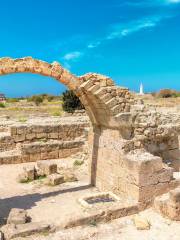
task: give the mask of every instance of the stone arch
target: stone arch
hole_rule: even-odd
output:
[[[93,125],[99,126],[114,127],[119,127],[123,126],[123,119],[121,113],[126,112],[130,112],[130,105],[132,101],[132,97],[130,93],[127,88],[122,88],[115,86],[114,82],[108,77],[98,74],[90,73],[80,77],[75,76],[65,69],[57,62],[49,63],[29,57],[16,59],[8,58],[0,58],[0,75],[3,75],[15,73],[24,73],[26,72],[38,74],[45,76],[51,77],[55,79],[66,86],[77,94],[84,105]]]

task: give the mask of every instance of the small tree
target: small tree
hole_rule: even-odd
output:
[[[33,102],[37,105],[35,106],[39,106],[43,101],[43,97],[39,95],[35,95],[33,96],[28,100]]]
[[[161,89],[158,94],[158,97],[163,98],[168,98],[173,97],[173,96],[176,92],[174,90],[168,89]]]
[[[72,90],[68,90],[66,91],[62,94],[62,98],[63,104],[62,103],[63,110],[67,112],[72,113],[76,110],[80,110],[85,108],[84,107],[77,96],[76,96]]]

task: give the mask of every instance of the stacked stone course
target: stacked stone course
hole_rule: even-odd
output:
[[[54,159],[68,157],[78,152],[82,152],[85,147],[87,140],[87,133],[89,126],[89,122],[75,123],[71,124],[67,122],[68,123],[58,123],[50,125],[48,124],[19,124],[10,126],[8,132],[4,133],[5,132],[1,133],[0,140],[0,147],[1,151],[0,156],[0,164],[6,164],[26,162],[30,162],[39,160]]]

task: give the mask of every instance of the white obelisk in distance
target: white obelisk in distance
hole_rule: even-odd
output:
[[[142,82],[140,85],[140,90],[139,94],[142,95],[144,95],[144,90]]]

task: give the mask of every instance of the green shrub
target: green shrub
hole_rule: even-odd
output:
[[[0,102],[0,108],[5,108],[6,106],[4,103]]]
[[[62,115],[61,111],[56,111],[52,113],[52,116],[56,117],[57,115],[57,117]]]
[[[157,97],[162,98],[169,98],[174,96],[175,93],[176,95],[176,91],[169,89],[161,89],[157,95]]]
[[[75,166],[80,166],[85,162],[82,160],[75,160],[73,164]]]
[[[51,95],[47,95],[47,99],[49,103],[50,102],[54,100],[55,98],[55,96]]]
[[[27,100],[33,102],[37,105],[35,106],[38,106],[42,103],[44,99],[43,100],[43,96],[39,95],[35,95],[31,97]]]
[[[77,96],[76,96],[72,90],[68,90],[64,92],[62,96],[63,104],[62,103],[63,110],[67,112],[72,113],[76,110],[84,109],[84,107]]]

